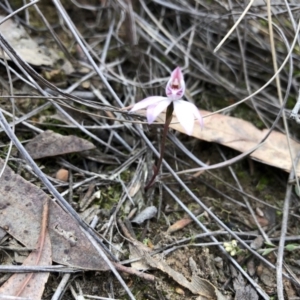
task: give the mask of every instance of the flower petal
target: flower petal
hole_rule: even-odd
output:
[[[147,98],[135,104],[129,112],[133,112],[147,107],[151,105],[153,105],[165,99],[165,97],[159,96],[152,96]]]
[[[173,100],[176,100],[181,99],[184,94],[185,90],[185,83],[183,75],[181,70],[178,66],[171,74],[171,76],[166,86],[166,93],[167,97]]]
[[[158,103],[148,106],[147,113],[147,120],[149,124],[153,123],[157,116],[173,101],[167,98],[165,96],[163,100],[162,100]]]
[[[177,100],[173,102],[174,104],[174,111],[176,115],[178,120],[185,131],[188,135],[191,135],[193,131],[194,123],[195,116],[198,120],[201,126],[203,126],[203,121],[201,116],[200,113],[195,105],[189,102],[182,100]]]
[[[203,129],[204,125],[203,119],[198,108],[193,104],[191,103],[193,107],[193,111],[194,117],[196,117],[198,121],[200,126],[201,126],[201,129]]]

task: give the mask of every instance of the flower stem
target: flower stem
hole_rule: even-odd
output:
[[[166,139],[169,127],[170,124],[172,120],[172,116],[174,108],[173,106],[173,102],[171,102],[171,104],[167,107],[166,118],[163,131],[161,146],[160,152],[160,156],[156,166],[154,166],[154,173],[151,178],[149,182],[145,187],[144,190],[146,191],[151,187],[152,187],[155,182],[156,181],[154,181],[157,176],[161,166],[164,154],[165,149]]]

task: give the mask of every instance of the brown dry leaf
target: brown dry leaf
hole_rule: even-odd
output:
[[[0,227],[5,230],[17,240],[29,248],[34,248],[40,232],[40,217],[42,213],[43,204],[49,197],[39,188],[23,179],[22,177],[16,174],[7,166],[0,180]],[[53,261],[69,266],[93,270],[109,270],[108,266],[103,261],[94,247],[85,235],[75,220],[53,201],[49,200],[49,219],[48,228],[52,246],[52,251]],[[0,169],[3,169],[3,160],[0,159]]]
[[[295,288],[291,282],[287,279],[283,279],[284,289],[287,295],[287,298],[288,300],[297,299],[297,292]]]
[[[178,287],[176,287],[175,290],[176,293],[180,295],[185,296],[185,294],[184,290]]]
[[[23,273],[15,274],[8,279],[0,288],[0,298],[9,296],[24,297],[34,300],[38,300],[42,298],[42,295],[44,291],[45,285],[49,277],[49,273],[44,272],[40,273]],[[48,211],[49,207],[47,201],[44,206],[41,230],[39,238],[36,244],[36,250],[32,251],[30,255],[24,260],[23,266],[52,265],[51,248],[51,243],[47,228],[48,218]]]
[[[150,269],[150,266],[143,260],[139,260],[131,263],[131,267],[137,270],[142,271],[146,271]],[[129,258],[132,259],[140,258],[140,254],[141,254],[140,250],[135,246],[129,243],[129,249],[130,253]],[[143,251],[149,252],[152,250],[144,245]]]
[[[18,296],[22,296],[28,299],[37,300],[42,299],[42,295],[44,291],[45,285],[49,277],[49,273],[43,272],[39,273],[18,273],[11,276],[8,281],[3,284],[0,289],[0,294],[0,299],[3,299],[1,295],[10,296],[14,296],[16,291],[20,290],[20,287],[27,277],[32,274],[30,280]],[[24,262],[22,266],[43,265],[51,265],[52,261],[51,256],[51,244],[50,239],[48,233],[46,236],[43,254],[38,264],[34,264],[30,263],[34,260],[34,252],[32,252]]]
[[[249,284],[246,284],[246,283],[241,273],[237,273],[239,274],[235,277],[234,276],[233,283],[234,289],[236,293],[235,296],[235,300],[249,300],[249,299],[253,300],[257,300],[260,298],[259,297],[256,290]]]
[[[188,225],[192,222],[194,221],[190,218],[184,218],[182,219],[177,221],[168,228],[167,233],[169,233],[169,234],[177,231],[180,230]]]
[[[276,290],[276,275],[274,271],[267,267],[262,263],[260,263],[257,267],[256,272],[262,283],[268,287],[268,288]]]
[[[218,290],[214,285],[207,280],[203,279],[196,275],[193,275],[191,281],[189,281],[180,273],[176,271],[166,264],[161,256],[157,255],[154,257],[150,256],[146,251],[143,255],[145,257],[145,261],[153,268],[158,269],[167,274],[174,280],[179,284],[184,287],[191,291],[193,294],[201,296],[205,299],[213,300],[221,300],[225,299],[224,297]]]
[[[181,286],[186,288],[192,292],[193,294],[198,295],[204,297],[201,299],[214,300],[225,300],[224,296],[220,293],[216,287],[208,281],[197,276],[193,274],[191,281],[187,280],[182,274],[176,271],[172,268],[166,263],[164,261],[163,257],[160,255],[151,256],[149,251],[141,242],[131,239],[132,244],[132,248],[135,248],[134,252],[136,257],[140,257],[144,258],[140,266],[147,264],[151,267],[160,270],[165,273],[169,276]]]
[[[1,33],[19,55],[22,59],[31,64],[37,66],[43,65],[50,66],[54,64],[54,61],[49,54],[49,51],[39,47],[38,43],[31,38],[24,29],[19,23],[15,23],[12,19],[7,19],[4,23],[0,25],[0,31]],[[0,16],[0,21],[6,16]],[[7,59],[11,59],[7,56],[6,54]],[[2,56],[1,52],[0,54],[1,58]]]
[[[124,234],[128,239],[131,243],[131,252],[136,257],[142,258],[141,264],[136,265],[139,267],[147,268],[147,265],[153,268],[160,270],[168,275],[180,285],[190,290],[194,294],[199,296],[196,300],[227,300],[222,294],[215,286],[208,281],[197,276],[197,274],[193,274],[191,281],[188,280],[180,273],[171,268],[164,260],[163,256],[158,254],[154,256],[151,256],[150,249],[140,242],[134,239],[130,234],[127,229],[121,221],[118,222]]]
[[[236,118],[219,114],[215,114],[204,119],[204,126],[203,131],[196,121],[192,135],[193,137],[211,142],[215,142],[234,149],[241,152],[245,152],[256,146],[264,137],[268,131],[267,129],[261,130],[257,129],[254,125],[249,122]],[[279,132],[273,131],[264,144],[250,155],[254,159],[269,165],[280,168],[287,172],[290,172],[292,166],[292,162],[288,147],[286,135]],[[295,157],[300,150],[300,144],[290,138],[292,156]],[[185,132],[179,123],[173,123],[178,121],[174,114],[171,126],[170,127],[183,133]],[[199,110],[203,117],[211,113],[209,111]],[[300,166],[297,166],[297,175],[300,176]],[[160,117],[164,119],[165,115],[163,112]]]
[[[90,142],[81,138],[72,135],[68,136],[63,136],[50,130],[48,130],[38,135],[34,138],[26,145],[26,149],[33,159],[39,159],[39,158],[55,156],[70,153],[83,151],[88,150],[95,148],[95,146]]]

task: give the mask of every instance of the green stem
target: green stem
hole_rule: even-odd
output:
[[[144,190],[146,191],[151,187],[152,187],[155,182],[156,181],[154,181],[158,174],[161,166],[164,155],[166,140],[167,135],[170,123],[171,123],[172,119],[173,108],[173,104],[171,101],[171,103],[167,108],[166,119],[163,132],[159,159],[155,168],[154,173],[151,178],[149,182],[145,187]]]

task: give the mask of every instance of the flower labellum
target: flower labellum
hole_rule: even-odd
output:
[[[167,97],[173,100],[178,100],[182,98],[184,94],[185,90],[185,84],[184,80],[183,75],[179,67],[177,67],[172,73],[170,78],[167,84],[166,89],[166,93]]]
[[[149,124],[152,124],[159,114],[163,111],[173,102],[174,107],[174,111],[176,115],[178,120],[185,131],[188,135],[192,135],[194,124],[194,119],[197,119],[201,127],[203,127],[203,120],[201,115],[199,111],[195,105],[189,102],[180,99],[183,97],[185,90],[185,83],[181,69],[178,66],[171,74],[171,76],[166,86],[166,97],[158,96],[152,96],[145,99],[139,102],[134,105],[130,112],[133,112],[142,109],[147,108],[147,120]]]

